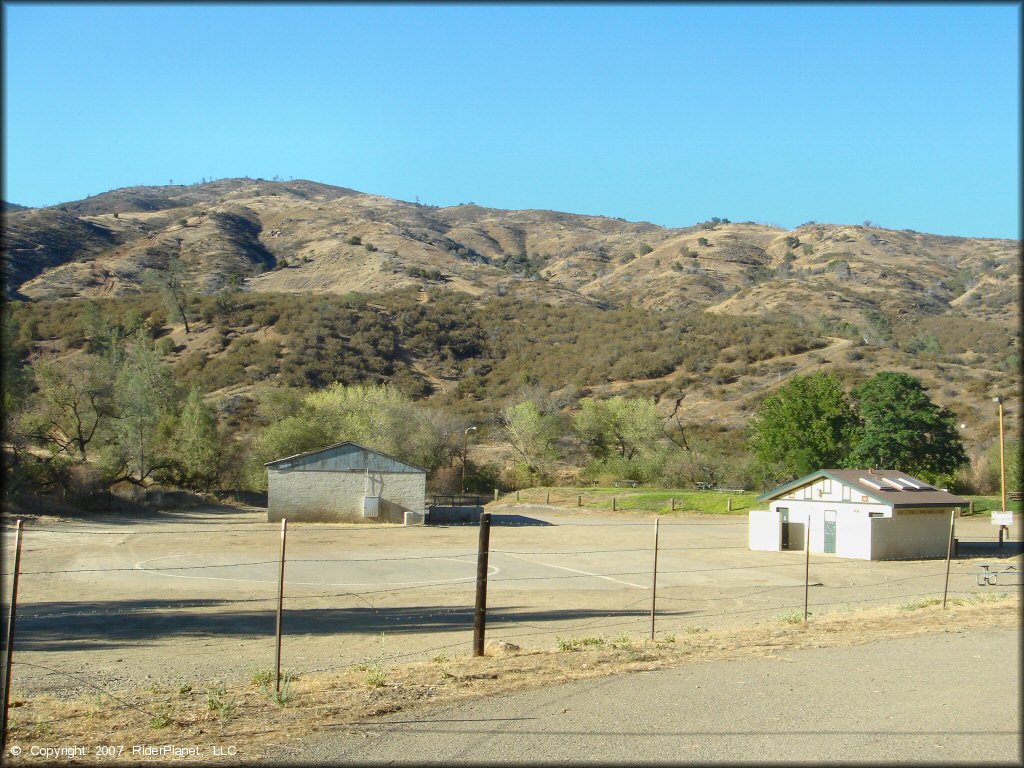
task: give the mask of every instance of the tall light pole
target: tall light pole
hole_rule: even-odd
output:
[[[1001,491],[1001,511],[1006,511],[1005,474],[1004,442],[1003,433],[1003,413],[1002,398],[998,396],[993,398],[993,402],[998,404],[999,431],[1000,449],[1000,469]]]
[[[464,495],[465,493],[465,480],[466,458],[467,452],[468,432],[477,430],[477,426],[470,426],[464,432],[464,437],[462,457],[461,489],[460,493]]]

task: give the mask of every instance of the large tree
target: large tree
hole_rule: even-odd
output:
[[[223,464],[223,450],[215,416],[203,402],[198,387],[193,387],[183,407],[171,439],[172,455],[171,475],[178,486],[197,491],[210,490],[219,478]]]
[[[179,255],[173,255],[168,258],[163,269],[156,268],[147,270],[144,276],[144,281],[147,286],[156,289],[162,297],[169,315],[173,319],[183,321],[186,334],[190,334],[188,302],[191,294],[187,272]],[[180,240],[178,246],[180,252]]]
[[[71,462],[86,462],[90,457],[92,448],[102,437],[117,414],[114,383],[115,369],[106,358],[89,355],[75,355],[62,357],[51,356],[39,359],[33,367],[38,388],[30,417],[22,423],[31,425],[34,442],[49,449],[52,455],[64,454]]]
[[[877,374],[854,388],[852,394],[861,426],[847,462],[852,466],[899,470],[934,482],[946,479],[968,460],[951,411],[932,402],[920,380],[906,374],[888,371]]]
[[[283,393],[266,390],[262,392],[261,412],[278,415],[257,438],[255,460],[260,463],[321,448],[330,444],[350,440],[430,470],[439,464],[443,456],[444,432],[455,430],[430,410],[412,401],[398,390],[389,386],[348,386],[336,383],[326,389],[306,394],[297,402],[294,391]],[[262,475],[262,468],[252,467],[254,481],[257,471]]]
[[[577,432],[593,457],[600,460],[614,456],[631,461],[640,451],[653,448],[662,435],[662,419],[656,414],[654,402],[646,399],[616,397],[603,400],[584,398],[580,401],[580,410],[574,417],[574,424]]]
[[[519,456],[530,477],[539,478],[546,474],[557,455],[556,441],[558,434],[557,416],[544,414],[538,405],[530,399],[519,403],[507,405],[499,414],[505,438]]]
[[[172,467],[172,443],[180,394],[176,388],[171,370],[161,362],[144,331],[138,330],[129,346],[115,381],[115,398],[117,413],[114,423],[115,440],[105,459],[106,470],[112,482],[125,481],[147,487],[154,482],[154,475]]]
[[[841,466],[846,458],[857,427],[856,418],[838,380],[826,372],[817,372],[807,376],[795,375],[774,394],[764,399],[750,423],[750,446],[773,480],[797,477],[822,468]]]

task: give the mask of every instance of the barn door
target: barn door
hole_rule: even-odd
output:
[[[789,549],[789,508],[777,508],[780,515],[781,529],[781,543],[780,548],[783,550]]]
[[[825,510],[824,515],[824,553],[836,553],[836,511],[832,510]]]

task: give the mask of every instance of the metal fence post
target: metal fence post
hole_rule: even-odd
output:
[[[655,638],[656,597],[657,569],[659,528],[660,518],[656,518],[655,523],[654,550],[654,554],[652,580],[651,626],[650,638],[653,642]]]
[[[481,514],[480,519],[476,589],[476,602],[474,616],[474,634],[473,641],[474,647],[473,656],[484,656],[484,642],[486,619],[486,597],[488,566],[489,536],[491,514],[485,511]]]
[[[947,551],[945,578],[943,601],[943,608],[945,608],[947,603],[948,584],[953,543],[954,525],[956,510],[951,510],[950,526]]]
[[[808,515],[805,536],[805,589],[804,612],[803,622],[806,624],[808,617],[809,579],[810,540],[811,517]]]
[[[23,521],[19,518],[16,524],[15,558],[13,570],[12,589],[7,628],[3,688],[3,700],[2,723],[0,727],[0,753],[6,747],[12,666],[12,661],[16,611],[23,529]]]
[[[278,592],[278,599],[276,619],[276,641],[275,664],[275,689],[279,694],[281,675],[280,671],[282,631],[283,597],[286,537],[286,519],[282,519],[280,561]]]

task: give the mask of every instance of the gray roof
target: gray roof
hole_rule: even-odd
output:
[[[970,504],[968,500],[932,486],[899,470],[822,469],[780,486],[757,497],[757,501],[765,501],[784,496],[794,489],[825,477],[835,480],[878,502],[897,508],[942,507],[966,507]]]
[[[264,464],[269,469],[289,469],[293,470],[355,472],[362,471],[401,473],[426,473],[424,469],[351,441],[344,441],[323,448],[275,460]]]

